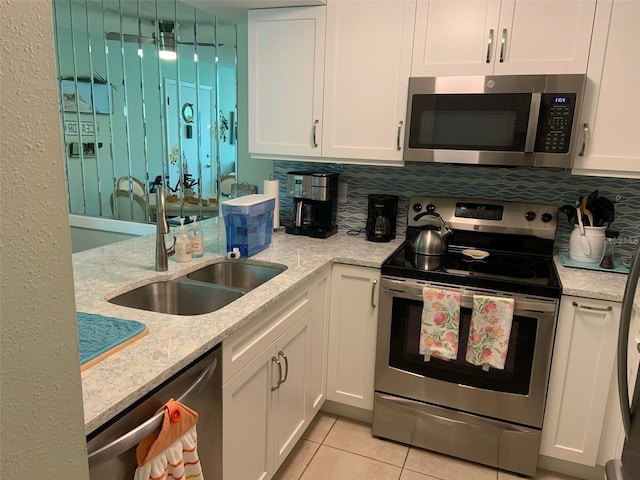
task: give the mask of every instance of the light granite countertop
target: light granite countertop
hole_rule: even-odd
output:
[[[319,273],[322,268],[333,262],[379,268],[384,260],[403,241],[402,237],[388,243],[367,242],[364,232],[357,236],[349,235],[342,231],[327,239],[319,239],[290,235],[281,230],[273,233],[271,245],[250,259],[287,265],[285,271],[222,309],[208,314],[189,316],[162,314],[124,307],[107,303],[108,299],[139,286],[161,279],[173,279],[221,259],[226,252],[226,242],[222,220],[216,218],[202,222],[205,241],[205,256],[182,264],[170,256],[168,272],[154,271],[155,251],[155,235],[144,236],[73,254],[76,308],[80,311],[139,321],[149,326],[149,334],[86,370],[82,374],[85,426],[85,433],[89,434],[154,388],[208,351],[236,330],[282,300],[292,289]]]
[[[603,300],[607,300],[621,302],[624,294],[627,278],[627,274],[615,273],[568,267],[563,265],[558,255],[553,257],[561,282],[563,295],[568,295]],[[633,302],[635,307],[640,313],[640,288],[639,287]]]
[[[80,311],[139,321],[149,326],[149,334],[88,369],[82,373],[85,426],[85,433],[89,434],[177,372],[207,352],[235,331],[280,301],[297,286],[319,273],[322,268],[332,263],[341,263],[379,268],[386,257],[402,243],[402,237],[388,243],[367,242],[364,233],[354,237],[342,231],[327,239],[316,239],[286,234],[282,231],[274,232],[271,246],[251,257],[252,261],[274,262],[288,267],[285,271],[222,309],[208,314],[189,316],[180,316],[150,312],[109,304],[107,300],[121,293],[157,280],[175,278],[222,259],[227,250],[223,221],[216,218],[202,222],[205,240],[205,256],[183,264],[170,257],[168,272],[154,271],[155,235],[144,236],[73,254],[76,308]],[[563,294],[605,300],[622,301],[627,275],[601,272],[564,267],[556,255],[555,262],[563,287]],[[640,312],[640,291],[635,299],[635,306]]]

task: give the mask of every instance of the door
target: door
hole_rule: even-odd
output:
[[[591,466],[595,465],[601,438],[610,381],[614,367],[617,334],[620,314],[620,304],[563,295],[560,308],[543,430],[541,441],[540,453],[551,457]]]
[[[373,410],[375,349],[377,329],[379,283],[380,273],[377,269],[340,265],[333,266],[331,290],[331,307],[327,391],[327,399],[367,410]]]
[[[273,416],[273,439],[274,470],[275,472],[293,448],[309,423],[309,419],[306,415],[307,386],[310,370],[310,358],[309,353],[311,341],[311,331],[310,324],[311,312],[307,312],[299,321],[280,337],[276,344],[276,356],[281,363],[282,375],[280,385],[272,392]]]
[[[598,1],[586,86],[582,120],[579,125],[584,125],[585,132],[581,142],[584,146],[580,154],[575,157],[573,174],[640,178],[640,137],[637,133],[640,125],[637,114],[640,109],[640,91],[637,87],[640,76],[640,56],[632,53],[631,45],[640,45],[640,2],[621,0]]]
[[[447,286],[446,290],[461,292],[461,300],[458,357],[454,360],[446,361],[434,358],[425,362],[419,351],[424,283],[383,278],[380,297],[376,366],[376,391],[383,392],[466,412],[537,428],[542,426],[543,414],[555,327],[557,300],[544,298],[510,295],[516,301],[504,370],[491,369],[486,370],[466,362],[465,357],[474,294],[507,296],[498,292],[475,291],[467,287]],[[435,284],[433,288],[443,288]]]
[[[215,197],[216,170],[211,140],[214,136],[212,130],[213,124],[211,116],[213,105],[212,86],[200,85],[199,92],[196,96],[196,85],[189,83],[181,82],[180,94],[178,98],[176,82],[170,79],[165,79],[166,102],[167,153],[169,151],[169,170],[170,180],[169,185],[174,189],[182,171],[191,174],[193,180],[201,179],[201,189],[197,193],[204,198]],[[189,107],[193,113],[188,115]]]
[[[311,297],[313,302],[311,324],[311,335],[312,341],[310,354],[311,360],[307,406],[308,410],[307,418],[313,418],[320,409],[326,399],[327,383],[327,355],[329,328],[330,286],[330,267],[327,267],[322,275],[314,281],[311,291]]]
[[[411,76],[470,75],[490,75],[493,71],[493,60],[497,46],[497,29],[500,12],[500,2],[493,0],[470,0],[462,1],[440,0],[421,1],[417,2],[415,33]]]
[[[335,0],[327,5],[327,26],[324,95],[324,122],[322,140],[322,156],[327,157],[401,162],[408,82],[410,70],[415,10],[415,0],[396,0],[370,1]]]
[[[500,17],[500,24],[497,30],[494,75],[519,74],[538,74],[542,71],[546,74],[571,73],[582,74],[586,73],[596,2],[595,0],[570,1],[566,0],[503,0],[501,4]]]
[[[277,379],[277,369],[273,360],[273,348],[267,348],[222,387],[223,414],[223,478],[228,479],[264,480],[270,478],[273,472],[272,441],[272,394],[271,390],[273,377]]]
[[[323,86],[326,7],[274,9],[250,10],[248,15],[249,99],[249,152],[254,155],[267,154],[321,156]]]
[[[411,76],[518,74],[586,73],[596,0],[575,1],[541,0],[492,0],[470,1],[429,0],[418,2]]]

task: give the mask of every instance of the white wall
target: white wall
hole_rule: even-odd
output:
[[[0,0],[0,10],[3,18],[0,39],[3,49],[0,77],[2,106],[0,110],[2,159],[0,180],[1,266],[0,401],[1,415],[0,478],[9,479],[29,478],[82,480],[88,478],[81,386],[70,240],[62,149],[50,2],[39,0]]]
[[[273,170],[273,161],[262,159],[251,159],[248,152],[248,32],[247,23],[237,24],[238,52],[238,140],[237,146],[238,166],[237,174],[238,182],[246,182],[252,185],[257,185],[259,193],[263,193],[263,180],[268,179]]]

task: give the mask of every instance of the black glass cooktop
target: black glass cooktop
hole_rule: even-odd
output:
[[[408,242],[399,248],[384,261],[381,271],[382,275],[469,286],[509,292],[560,298],[561,288],[552,258],[548,256],[527,255],[522,253],[512,254],[487,250],[491,254],[482,260],[474,259],[462,253],[463,248],[449,247],[444,257],[430,257],[414,254]]]

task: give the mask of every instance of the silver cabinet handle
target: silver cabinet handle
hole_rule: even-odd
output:
[[[161,428],[164,416],[164,409],[132,430],[106,445],[104,445],[88,452],[88,458],[90,463],[94,465],[99,464],[105,461],[118,456],[140,443],[143,439]],[[197,389],[209,380],[218,366],[217,356],[200,374],[196,380],[178,397],[177,401],[183,403],[193,391]]]
[[[272,392],[278,389],[282,383],[282,367],[281,363],[278,358],[277,359],[274,355],[271,360],[277,364],[279,373],[278,381],[275,387],[271,385],[271,390]]]
[[[313,141],[312,146],[315,148],[319,147],[318,146],[316,138],[317,126],[320,120],[316,119],[313,124]]]
[[[399,121],[398,125],[397,134],[397,150],[400,151],[401,149],[400,141],[401,139],[401,131],[403,123],[403,121]]]
[[[596,307],[587,305],[579,304],[575,301],[572,302],[573,307],[574,307],[587,310],[603,312],[608,312],[612,311],[613,307],[609,305],[605,307]]]
[[[502,33],[501,44],[500,57],[499,61],[500,63],[504,63],[505,50],[506,46],[507,36],[507,29],[505,28]]]
[[[371,306],[372,308],[376,308],[376,304],[374,303],[375,299],[375,288],[377,284],[377,280],[373,279],[375,280],[372,280],[371,297]]]
[[[585,154],[589,137],[589,125],[590,124],[587,123],[583,124],[583,130],[584,132],[583,141],[580,152],[577,155],[582,157],[586,155]]]
[[[491,56],[493,44],[494,33],[494,29],[490,29],[489,31],[489,35],[487,43],[487,49],[486,62],[487,64],[491,63]]]
[[[288,359],[286,355],[283,351],[279,351],[278,353],[278,357],[283,357],[285,364],[285,373],[284,378],[283,378],[281,383],[285,383],[288,377],[288,369],[289,371],[288,363]]]

